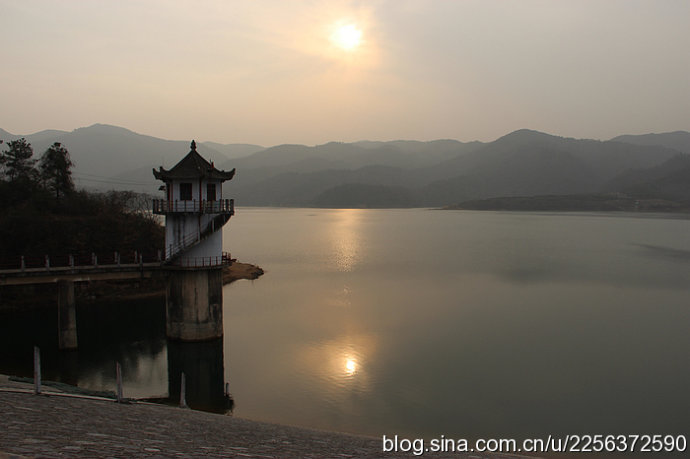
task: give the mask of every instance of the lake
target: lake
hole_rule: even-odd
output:
[[[193,362],[192,385],[212,384],[217,393],[227,381],[235,402],[234,415],[258,420],[366,434],[447,437],[535,436],[564,433],[638,433],[687,434],[690,419],[690,219],[672,215],[441,211],[421,209],[383,210],[240,208],[224,229],[224,248],[239,260],[260,265],[267,273],[257,281],[239,281],[224,287],[224,338],[220,343],[195,346],[168,345],[164,337],[164,308],[143,300],[78,310],[80,351],[71,353],[57,352],[54,321],[36,318],[35,313],[22,315],[10,325],[3,319],[3,362],[0,372],[31,373],[30,346],[41,343],[46,376],[96,389],[114,389],[114,360],[123,362],[126,396],[153,396],[176,390],[168,380],[184,362]]]

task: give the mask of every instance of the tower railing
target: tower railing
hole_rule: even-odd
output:
[[[234,199],[208,200],[172,200],[154,199],[152,202],[152,210],[154,214],[183,213],[221,214],[234,214]]]
[[[182,257],[171,263],[174,266],[189,268],[199,268],[210,267],[227,266],[232,264],[232,259],[230,253],[224,252],[219,256],[193,257]]]

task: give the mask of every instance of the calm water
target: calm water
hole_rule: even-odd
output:
[[[553,433],[690,433],[690,219],[639,215],[473,212],[416,210],[340,210],[243,208],[225,228],[225,248],[240,260],[260,264],[267,274],[255,282],[241,281],[224,287],[225,336],[223,342],[206,349],[165,344],[162,304],[111,305],[105,318],[92,310],[78,310],[80,352],[67,355],[50,349],[51,324],[44,325],[43,339],[2,324],[29,362],[6,353],[0,371],[30,372],[30,344],[40,339],[47,348],[47,375],[94,388],[114,388],[114,359],[124,361],[126,395],[157,395],[176,390],[168,381],[169,370],[176,374],[180,365],[195,365],[194,376],[217,389],[227,380],[235,400],[235,415],[261,420],[377,435],[392,434],[458,437],[511,435],[532,436]]]

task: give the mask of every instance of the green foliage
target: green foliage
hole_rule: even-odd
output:
[[[39,166],[43,185],[55,194],[56,199],[61,199],[59,198],[75,190],[71,175],[71,168],[73,164],[70,158],[68,150],[56,141],[52,146],[48,148],[41,158]]]

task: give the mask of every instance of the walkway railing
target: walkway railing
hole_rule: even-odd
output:
[[[193,213],[234,214],[234,199],[225,199],[212,201],[204,200],[176,200],[172,201],[159,199],[154,199],[152,202],[152,209],[154,214],[181,213]]]
[[[223,252],[221,256],[199,257],[182,257],[166,260],[162,255],[162,251],[158,250],[154,252],[145,252],[133,251],[125,253],[115,252],[104,254],[88,254],[52,256],[46,255],[42,257],[30,256],[24,256],[0,259],[0,275],[4,276],[11,275],[21,276],[23,274],[49,273],[54,271],[67,272],[83,272],[87,270],[111,270],[116,271],[120,268],[144,267],[151,268],[158,266],[168,265],[186,267],[211,267],[228,265],[232,264],[231,255],[227,252]]]
[[[125,265],[137,265],[155,263],[161,263],[165,262],[162,250],[144,251],[133,250],[124,252],[115,251],[104,253],[77,254],[11,257],[0,259],[0,270],[20,271],[42,269],[49,271],[55,268],[86,268],[91,267],[95,268],[107,266],[114,267]]]

